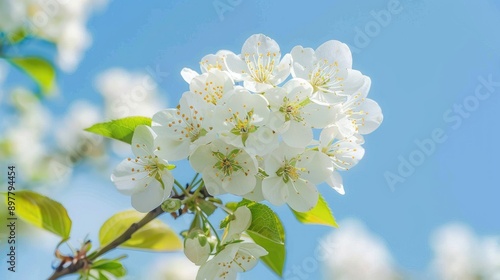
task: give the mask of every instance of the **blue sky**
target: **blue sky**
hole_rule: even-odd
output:
[[[310,1],[304,2],[251,0],[231,1],[142,1],[111,1],[106,10],[94,16],[88,26],[94,41],[77,71],[71,74],[60,73],[59,80],[62,96],[46,103],[55,113],[62,113],[73,99],[86,99],[98,104],[102,102],[92,83],[98,73],[112,67],[155,73],[161,90],[170,104],[175,104],[180,96],[188,87],[178,73],[184,67],[197,68],[199,59],[206,54],[222,49],[228,49],[238,53],[245,39],[255,33],[263,33],[278,41],[284,54],[296,45],[315,48],[327,40],[337,39],[357,49],[353,53],[354,67],[372,78],[370,97],[379,103],[384,113],[384,122],[376,132],[366,137],[365,156],[358,166],[343,175],[347,194],[342,197],[325,185],[319,186],[338,220],[353,217],[361,220],[386,242],[398,264],[405,271],[418,275],[426,269],[432,253],[429,244],[430,233],[437,227],[447,222],[458,221],[468,224],[480,235],[491,235],[500,233],[500,224],[495,216],[500,210],[500,186],[496,176],[500,170],[499,126],[497,112],[500,105],[500,85],[492,86],[489,96],[480,101],[474,94],[479,85],[483,85],[483,92],[490,92],[479,77],[500,82],[500,5],[495,0],[457,1],[406,0],[338,1]],[[314,254],[318,239],[331,230],[323,227],[302,225],[294,221],[287,208],[283,207],[276,210],[282,216],[287,234],[288,256],[286,271]],[[127,208],[127,198],[118,196],[105,179],[97,179],[107,196],[118,201],[107,207],[100,191],[83,189],[86,176],[76,175],[74,191],[83,197],[96,198],[96,205],[103,205],[104,210],[90,210],[103,216],[103,220],[115,210]],[[435,150],[424,157],[407,178],[398,173],[401,158],[418,157],[417,141],[429,138],[437,128],[447,141],[435,144]],[[148,253],[132,253],[126,262],[133,274],[138,275],[156,255]],[[86,217],[90,214],[71,205],[75,222],[80,218],[96,224],[75,223],[75,228],[95,232],[100,224]],[[266,268],[261,265],[254,271],[241,275],[241,279],[254,279],[260,276],[274,280]],[[376,21],[375,15],[391,7],[397,11],[382,25]],[[220,17],[214,5],[219,2],[236,4]],[[385,177],[388,171],[405,180],[390,187]],[[76,200],[75,194],[57,194],[63,203]],[[50,270],[48,262],[36,261],[37,265],[46,276]],[[318,279],[321,270],[316,270],[303,279]],[[464,115],[455,111],[455,104],[465,106]],[[360,31],[369,37],[360,45]]]

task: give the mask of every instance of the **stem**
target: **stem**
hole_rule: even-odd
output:
[[[224,205],[214,202],[213,204],[219,208],[223,210],[227,213],[231,215],[235,214],[233,212],[233,211],[224,206]]]
[[[185,195],[189,196],[189,192],[175,179],[174,180],[174,184],[182,190]]]
[[[196,173],[189,185],[188,187],[188,191],[192,188],[195,182],[199,175],[199,173]]]
[[[220,243],[221,245],[221,239],[220,239],[216,229],[214,227],[210,222],[203,212],[201,210],[198,206],[197,209],[200,214],[200,216],[203,221],[203,222],[208,223],[215,235],[219,245]]]
[[[134,223],[124,232],[113,241],[89,256],[88,258],[80,260],[58,271],[55,271],[47,280],[54,280],[66,275],[74,273],[83,268],[86,262],[94,260],[109,251],[114,249],[118,246],[130,239],[133,234],[148,223],[156,218],[164,212],[161,208],[161,205],[151,211],[142,219],[138,222]]]

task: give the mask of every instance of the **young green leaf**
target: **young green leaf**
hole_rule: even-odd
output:
[[[316,224],[330,226],[334,227],[338,227],[334,217],[325,199],[320,195],[317,205],[314,208],[307,212],[298,212],[292,209],[291,209],[297,220],[305,224]]]
[[[152,119],[145,117],[136,116],[132,117],[128,117],[107,122],[101,123],[96,124],[84,130],[90,132],[110,138],[122,141],[129,144],[131,143],[134,131],[136,127],[140,125],[144,125],[151,126]]]
[[[18,68],[25,73],[32,79],[34,80],[43,94],[45,94],[52,91],[55,85],[56,73],[54,66],[50,62],[43,58],[39,57],[11,57],[6,59],[9,63]]]
[[[15,201],[15,210],[9,213],[12,217],[14,214],[21,219],[37,227],[47,230],[60,236],[64,239],[69,238],[71,229],[72,222],[68,215],[67,210],[60,203],[40,194],[30,191],[25,190],[14,192],[14,195],[7,196],[5,193],[1,193],[6,196],[6,201],[7,205],[12,206],[12,201]]]
[[[183,248],[182,242],[174,231],[161,221],[157,219],[155,219],[136,231],[129,240],[123,243],[120,247],[127,248],[139,249],[157,251],[175,251]],[[106,245],[122,234],[124,232],[133,224],[141,220],[146,214],[144,213],[140,213],[134,210],[127,210],[114,215],[103,224],[99,232],[99,240],[102,246]]]
[[[126,274],[126,270],[120,261],[118,260],[100,259],[100,260],[93,262],[91,268],[97,270],[102,271],[100,272],[105,271],[117,277],[124,277]]]
[[[213,213],[217,208],[217,206],[216,206],[212,203],[203,199],[199,199],[198,202],[198,204],[201,210],[208,216],[212,215]]]
[[[268,255],[261,258],[264,263],[274,272],[278,275],[282,276],[286,256],[285,243],[285,233],[281,222],[276,214],[267,206],[259,203],[244,199],[238,205],[238,207],[247,206],[251,212],[252,216],[252,221],[250,226],[246,231],[249,236],[255,241],[255,243],[261,246],[268,251]]]

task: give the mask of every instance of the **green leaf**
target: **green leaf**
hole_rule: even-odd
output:
[[[100,260],[93,262],[92,267],[90,268],[101,271],[106,271],[117,277],[123,277],[127,274],[126,270],[120,261],[118,260],[100,259]]]
[[[9,57],[11,58],[6,58],[10,63],[24,72],[32,79],[35,81],[42,93],[47,93],[52,91],[55,85],[56,73],[54,66],[50,62],[43,58],[39,57]]]
[[[120,247],[127,248],[139,249],[157,251],[175,251],[183,248],[182,242],[174,231],[169,228],[168,226],[158,219],[155,219],[144,226],[135,232],[130,239],[123,243]],[[112,241],[124,232],[133,224],[141,220],[146,214],[144,213],[140,213],[134,210],[127,210],[114,215],[103,224],[99,232],[99,240],[102,246],[104,246]]]
[[[298,221],[305,224],[316,224],[330,226],[334,227],[338,227],[334,217],[325,199],[320,195],[317,205],[314,208],[307,212],[298,212],[292,209],[292,211]]]
[[[152,119],[145,117],[136,116],[132,117],[128,117],[107,122],[101,123],[96,124],[84,130],[90,132],[110,138],[122,141],[129,144],[131,143],[134,131],[136,127],[140,125],[144,125],[151,126]]]
[[[286,256],[285,243],[285,233],[281,222],[276,214],[272,209],[265,205],[245,199],[238,204],[238,207],[247,206],[251,212],[252,216],[252,221],[250,226],[246,231],[251,238],[255,241],[255,243],[261,246],[268,251],[268,255],[261,258],[264,263],[274,272],[281,277],[282,275]]]
[[[198,202],[198,204],[201,210],[208,216],[212,215],[217,208],[214,204],[203,199],[199,199]]]
[[[21,42],[28,36],[28,32],[23,28],[21,28],[17,30],[8,34],[7,33],[7,37],[8,43],[12,45],[17,44]]]
[[[47,230],[60,236],[64,239],[69,238],[71,229],[72,222],[68,215],[67,210],[60,203],[40,194],[30,191],[25,190],[14,192],[14,195],[10,195],[10,200],[6,193],[1,193],[6,196],[6,202],[8,206],[10,201],[10,203],[15,202],[15,209],[14,211],[17,217],[37,227]]]

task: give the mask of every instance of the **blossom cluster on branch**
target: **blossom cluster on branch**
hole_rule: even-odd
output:
[[[228,193],[253,201],[267,201],[274,205],[286,204],[296,212],[308,212],[317,205],[319,198],[317,185],[325,182],[340,193],[344,193],[342,178],[338,172],[350,169],[364,156],[363,135],[372,132],[381,124],[384,115],[376,102],[367,98],[371,83],[370,78],[352,68],[352,57],[348,46],[338,41],[327,41],[315,50],[298,46],[282,56],[279,45],[272,39],[262,34],[255,34],[246,40],[239,55],[225,49],[206,56],[200,61],[201,74],[185,67],[180,74],[189,85],[189,90],[183,93],[176,108],[162,110],[153,116],[151,126],[140,125],[135,128],[131,144],[134,156],[124,159],[110,177],[120,192],[131,196],[132,206],[140,212],[152,211],[175,193],[176,181],[170,171],[176,166],[172,162],[188,159],[192,168],[203,176],[199,183],[180,190],[188,193],[197,187],[196,193],[203,189],[212,197]],[[229,221],[220,227],[226,229],[223,238],[214,238],[215,230],[207,225],[206,216],[199,210],[198,197],[189,195],[183,202],[196,215],[192,225],[185,235],[185,253],[192,262],[201,266],[197,279],[235,279],[237,272],[243,272],[255,266],[257,258],[267,254],[265,249],[240,236],[250,225],[252,219],[250,210],[244,206],[227,210]]]

